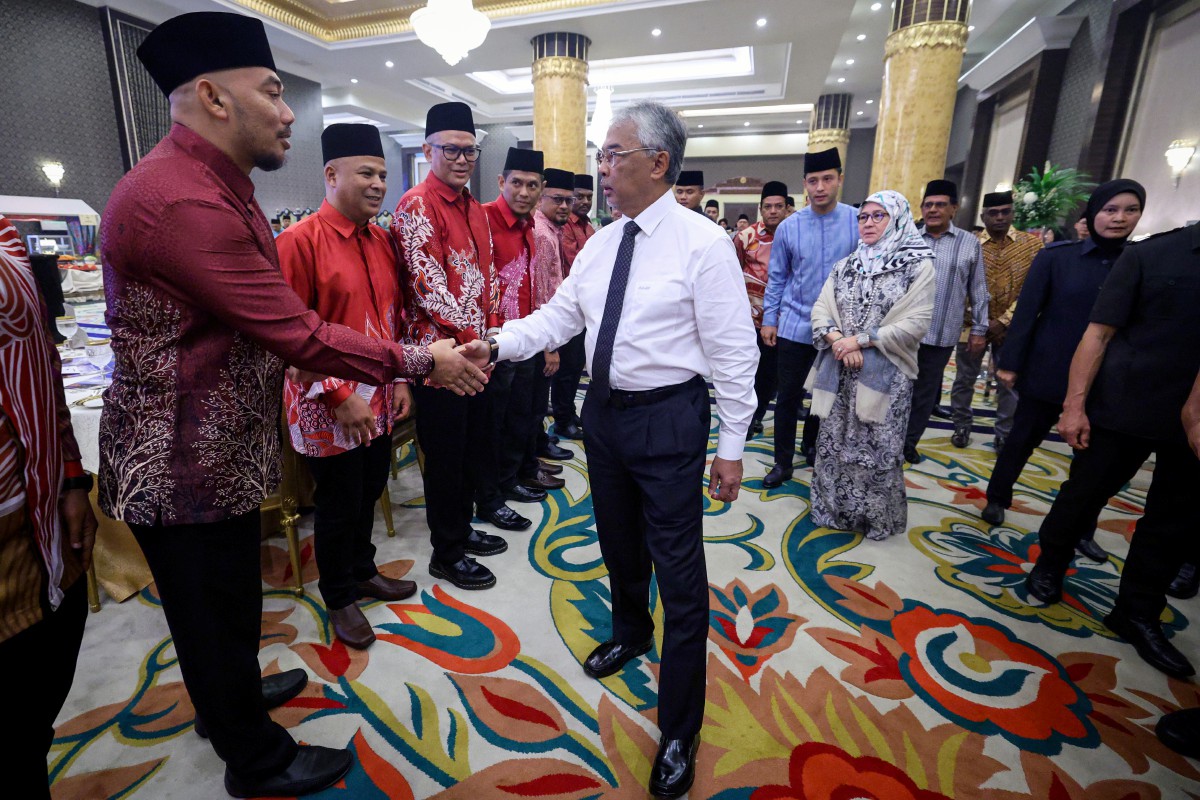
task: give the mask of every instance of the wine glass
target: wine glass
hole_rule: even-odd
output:
[[[90,344],[85,349],[87,360],[103,375],[105,368],[112,359],[112,349],[110,345],[106,343],[99,344]]]
[[[56,318],[56,327],[59,333],[68,340],[77,332],[78,328],[77,322],[74,316],[61,316]]]

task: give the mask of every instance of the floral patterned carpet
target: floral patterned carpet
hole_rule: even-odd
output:
[[[1045,609],[1027,605],[1023,579],[1038,551],[1036,530],[1069,466],[1065,445],[1049,444],[1033,456],[1006,525],[992,530],[978,518],[994,457],[988,404],[981,399],[971,448],[955,449],[944,429],[930,428],[921,446],[926,460],[908,470],[909,531],[883,543],[811,525],[806,470],[797,470],[796,480],[769,492],[760,483],[771,464],[771,427],[746,450],[743,494],[732,506],[706,500],[706,543],[711,597],[707,708],[692,797],[719,800],[903,800],[918,799],[1152,800],[1200,797],[1200,768],[1157,742],[1152,727],[1162,712],[1200,705],[1200,690],[1157,673],[1103,626],[1150,473],[1145,470],[1105,511],[1096,541],[1115,554],[1108,565],[1076,560],[1064,603]],[[264,542],[264,610],[261,661],[266,671],[305,666],[312,679],[303,694],[272,714],[302,742],[353,748],[358,762],[343,783],[317,796],[329,800],[538,798],[556,800],[643,798],[655,750],[656,651],[600,683],[585,677],[579,664],[608,631],[608,585],[596,541],[583,447],[567,442],[579,455],[566,465],[567,486],[540,505],[520,509],[536,521],[530,532],[509,535],[510,551],[487,561],[500,578],[495,589],[468,593],[430,580],[420,480],[413,453],[405,450],[400,476],[390,484],[398,535],[388,540],[379,519],[376,538],[383,572],[417,579],[422,591],[410,602],[366,606],[379,640],[366,652],[348,650],[333,638],[315,583],[309,517],[303,532],[305,599],[285,591],[292,578],[282,538]],[[153,587],[121,606],[108,602],[89,622],[75,688],[62,715],[51,759],[54,798],[222,798],[222,765],[207,743],[193,734],[193,716]],[[1172,603],[1165,618],[1177,646],[1198,653],[1194,603]]]

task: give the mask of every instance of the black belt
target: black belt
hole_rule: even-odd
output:
[[[611,390],[608,402],[609,407],[620,410],[654,404],[694,387],[698,384],[704,386],[704,379],[698,375],[685,382],[650,390],[635,391]]]

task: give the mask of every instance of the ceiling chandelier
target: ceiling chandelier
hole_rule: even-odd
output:
[[[614,89],[610,86],[601,86],[596,88],[596,101],[591,120],[586,127],[586,139],[598,147],[602,147],[613,117],[611,100]]]
[[[419,40],[439,53],[449,65],[454,66],[473,49],[481,45],[490,29],[491,21],[485,14],[474,9],[471,0],[429,0],[427,6],[412,13],[411,20],[414,32]]]

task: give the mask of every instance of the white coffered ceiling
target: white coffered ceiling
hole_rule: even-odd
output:
[[[422,129],[426,108],[446,98],[461,99],[475,107],[477,123],[506,123],[525,131],[532,120],[531,37],[558,30],[585,34],[591,39],[592,85],[612,84],[614,106],[643,98],[657,98],[684,112],[692,130],[705,136],[807,131],[812,103],[824,92],[853,93],[852,127],[868,127],[876,124],[884,43],[890,24],[890,3],[867,0],[528,0],[524,2],[474,1],[494,19],[485,43],[452,68],[407,30],[407,15],[425,3],[388,0],[106,0],[106,4],[156,23],[184,11],[258,8],[266,21],[279,68],[322,83],[327,120],[360,118],[375,121],[387,132],[414,132]],[[964,71],[996,48],[1034,16],[1058,14],[1070,0],[978,0],[972,10],[972,30]],[[383,35],[337,40],[336,30],[356,30],[379,19],[390,20]],[[102,0],[80,0],[98,6]]]

